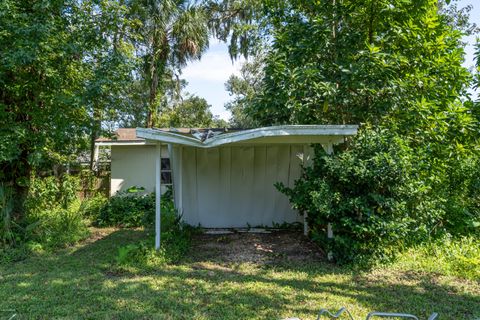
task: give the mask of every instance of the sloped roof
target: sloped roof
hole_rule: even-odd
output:
[[[145,141],[145,139],[137,137],[135,128],[119,128],[114,132],[114,136],[111,138],[105,137],[101,137],[97,139],[96,138],[96,142],[111,142],[115,141],[119,142],[138,141]]]
[[[136,144],[143,145],[148,143],[144,138],[137,136],[136,128],[118,128],[114,133],[112,137],[101,137],[95,140],[96,144],[105,146],[114,145],[132,145]],[[210,128],[159,128],[154,130],[159,130],[163,132],[167,132],[185,136],[190,136],[207,134],[210,132],[220,133],[240,131],[244,129],[213,128],[209,129]]]
[[[191,129],[189,133],[183,132],[178,129],[161,129],[137,128],[137,137],[143,138],[152,143],[159,142],[203,148],[217,147],[223,145],[241,145],[286,143],[291,144],[330,143],[338,143],[343,142],[346,137],[356,135],[358,129],[358,125],[285,125],[233,131],[225,129],[214,129],[199,131]]]

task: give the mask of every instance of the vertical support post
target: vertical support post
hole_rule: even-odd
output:
[[[95,172],[96,171],[98,170],[99,152],[99,146],[96,144],[95,143],[93,158],[93,163],[92,168]]]
[[[329,239],[333,239],[334,237],[332,225],[330,222],[327,225],[327,238]],[[333,144],[332,142],[328,142],[326,146],[323,146],[327,154],[332,155],[333,153]],[[331,251],[330,250],[327,254],[327,259],[329,260],[333,260],[333,252]]]
[[[311,165],[311,163],[309,157],[309,145],[304,145],[303,148],[303,166],[306,167],[310,165]],[[307,236],[309,231],[309,228],[307,220],[308,216],[308,212],[304,212],[304,235]]]
[[[172,193],[174,204],[175,205],[176,205],[175,201],[176,197],[175,182],[175,173],[173,169],[173,163],[177,160],[175,159],[174,158],[173,150],[173,146],[170,142],[167,146],[168,152],[168,156],[170,164],[171,185],[172,189]]]
[[[179,145],[178,150],[178,160],[176,164],[178,164],[178,175],[177,179],[178,183],[177,188],[178,209],[178,213],[181,217],[183,214],[183,147]]]
[[[156,182],[155,187],[155,249],[158,250],[160,249],[161,233],[161,147],[161,143],[156,143],[156,154],[155,177]]]

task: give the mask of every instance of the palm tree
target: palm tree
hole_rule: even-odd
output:
[[[141,29],[141,49],[143,53],[145,78],[149,86],[149,94],[146,127],[154,127],[161,94],[164,90],[165,80],[171,77],[171,73],[179,72],[189,61],[199,59],[204,51],[208,48],[209,31],[208,26],[208,20],[205,10],[200,6],[190,0],[138,0],[132,3],[137,11],[137,15],[142,24]]]

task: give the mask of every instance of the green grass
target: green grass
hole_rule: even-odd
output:
[[[99,237],[73,247],[53,253],[45,253],[20,262],[0,265],[0,310],[15,309],[19,319],[193,319],[277,319],[296,316],[305,319],[315,319],[315,313],[322,307],[336,310],[343,306],[347,307],[357,319],[364,319],[367,313],[374,310],[407,312],[416,314],[426,319],[431,312],[439,312],[442,319],[480,319],[480,282],[432,273],[410,270],[401,265],[360,273],[325,263],[281,263],[274,265],[257,265],[246,263],[234,263],[226,264],[195,258],[188,258],[183,262],[154,269],[120,269],[115,266],[116,248],[146,237],[142,231],[106,229],[104,238]]]

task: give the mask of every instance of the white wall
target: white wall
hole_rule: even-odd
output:
[[[146,191],[153,192],[155,188],[155,168],[156,150],[155,145],[143,145],[121,146],[112,145],[111,148],[111,187],[110,194],[113,195],[119,191],[123,191],[132,186],[140,186],[146,188]],[[165,145],[162,149],[162,157],[168,157],[168,150]],[[162,192],[166,191],[165,190],[162,185]]]
[[[280,145],[268,146],[240,146],[203,149],[188,147],[174,147],[172,161],[174,173],[175,193],[176,206],[183,214],[184,221],[192,225],[200,225],[204,227],[217,228],[256,226],[271,226],[275,223],[302,221],[304,220],[291,208],[287,197],[275,189],[274,182],[282,182],[292,187],[294,182],[301,174],[300,160],[297,154],[303,154],[304,146]],[[178,163],[181,157],[182,165],[181,171]]]

